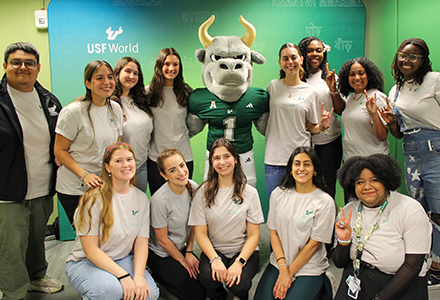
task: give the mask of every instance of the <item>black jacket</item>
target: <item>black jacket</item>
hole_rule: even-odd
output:
[[[27,179],[27,173],[25,161],[22,129],[12,101],[7,90],[7,86],[6,75],[4,75],[0,85],[0,200],[5,201],[14,201],[18,202],[23,201],[27,193],[28,184]],[[51,162],[53,166],[53,170],[51,178],[51,190],[50,195],[55,195],[55,183],[57,166],[54,162],[54,155],[53,151],[55,135],[55,130],[58,114],[62,108],[61,104],[55,96],[36,82],[34,86],[39,96],[48,124],[51,140],[49,145],[50,149]],[[50,114],[48,108],[54,108],[52,112]]]

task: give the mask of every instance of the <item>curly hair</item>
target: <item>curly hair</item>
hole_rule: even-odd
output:
[[[295,158],[298,154],[303,153],[307,154],[310,158],[316,174],[313,177],[313,184],[318,188],[328,193],[328,190],[324,180],[322,168],[319,157],[316,152],[312,147],[298,147],[294,150],[290,156],[286,166],[286,170],[284,176],[282,177],[278,186],[282,189],[296,189],[296,181],[292,175],[291,175],[293,163]]]
[[[179,155],[183,160],[186,165],[186,162],[182,154],[179,150],[172,148],[167,148],[161,152],[157,158],[157,165],[158,169],[161,173],[165,174],[167,173],[164,164],[165,160],[170,157],[175,155]],[[186,185],[191,201],[194,197],[194,193],[193,188],[191,182],[188,181]]]
[[[210,208],[211,206],[215,204],[215,198],[218,192],[219,186],[218,180],[219,176],[213,166],[213,158],[215,150],[220,147],[225,147],[236,160],[233,176],[234,188],[232,197],[232,201],[234,201],[238,204],[241,204],[244,199],[243,194],[247,181],[246,177],[242,169],[239,153],[234,146],[230,141],[224,138],[220,138],[212,143],[210,147],[209,154],[209,167],[207,179],[200,185],[199,190],[202,186],[206,186],[204,194],[206,207]]]
[[[299,56],[301,56],[301,52],[299,47],[296,44],[292,43],[287,43],[282,45],[279,51],[279,60],[281,60],[281,54],[284,49],[289,48],[293,48],[297,50]],[[281,68],[279,72],[279,78],[282,79],[286,77],[286,75],[285,71]],[[302,78],[304,74],[304,69],[302,64],[299,71],[299,77]]]
[[[102,208],[100,216],[100,222],[102,230],[102,234],[100,242],[107,242],[110,237],[110,231],[113,225],[112,196],[113,198],[113,184],[112,179],[106,167],[110,162],[116,150],[123,149],[130,151],[135,159],[135,153],[130,146],[123,142],[118,142],[110,145],[106,148],[102,162],[101,177],[103,182],[101,186],[97,188],[89,188],[79,200],[75,222],[75,227],[81,231],[84,231],[88,227],[86,234],[90,232],[92,224],[91,225],[92,217],[91,210],[98,200],[101,200]],[[136,185],[136,176],[134,176],[130,181],[131,184]]]
[[[398,58],[397,60],[398,53],[402,51],[405,46],[411,44],[417,47],[421,52],[422,57],[422,61],[420,66],[416,73],[415,82],[422,85],[424,76],[429,72],[432,71],[432,66],[431,62],[429,58],[429,53],[430,55],[429,49],[426,43],[423,39],[417,38],[409,38],[402,42],[397,50],[392,63],[391,67],[391,71],[394,78],[399,88],[400,88],[405,80],[401,72],[398,67]]]
[[[391,156],[383,154],[374,154],[366,157],[356,156],[348,159],[337,172],[338,181],[346,193],[351,197],[356,197],[355,186],[357,180],[364,169],[370,170],[376,177],[379,182],[383,184],[388,191],[394,191],[401,186],[402,173],[397,161]]]
[[[185,107],[188,105],[188,101],[189,95],[192,91],[191,87],[184,82],[183,73],[183,67],[181,59],[179,54],[174,48],[170,47],[171,48],[165,48],[160,51],[156,59],[156,63],[154,69],[154,74],[152,80],[150,84],[148,93],[149,101],[151,107],[163,107],[164,97],[163,89],[164,85],[164,76],[162,71],[165,60],[168,55],[173,55],[177,57],[179,61],[179,71],[177,75],[174,80],[173,86],[173,90],[176,96],[178,104],[183,107]]]
[[[115,89],[113,95],[111,99],[117,102],[121,105],[121,97],[123,93],[123,89],[119,77],[121,71],[130,61],[137,65],[138,71],[138,81],[134,87],[130,89],[129,95],[137,106],[144,111],[151,117],[153,116],[152,112],[149,105],[148,100],[145,89],[144,83],[144,79],[143,74],[139,61],[132,57],[122,57],[116,64],[114,68],[115,85]]]
[[[350,92],[354,92],[354,89],[350,86],[349,81],[349,77],[351,66],[356,63],[359,63],[365,69],[368,80],[366,90],[376,89],[382,92],[384,91],[384,81],[383,74],[377,66],[373,62],[366,58],[362,57],[358,57],[347,61],[343,64],[338,74],[339,76],[339,85],[340,93],[344,95],[344,96],[348,96]]]
[[[314,36],[308,36],[310,37],[303,38],[298,45],[301,55],[303,58],[303,65],[304,73],[301,79],[305,82],[307,82],[307,78],[311,77],[310,76],[309,64],[308,59],[308,47],[311,41],[317,41],[321,43],[323,48],[323,60],[319,66],[319,69],[323,70],[322,71],[322,73],[321,78],[325,80],[327,75],[326,67],[327,61],[327,51],[325,51],[324,47],[324,43],[318,38]]]

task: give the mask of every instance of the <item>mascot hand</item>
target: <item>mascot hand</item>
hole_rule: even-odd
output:
[[[189,137],[191,138],[202,131],[206,124],[207,124],[208,120],[203,120],[201,119],[197,116],[191,113],[189,113],[187,119],[187,126],[189,130]]]

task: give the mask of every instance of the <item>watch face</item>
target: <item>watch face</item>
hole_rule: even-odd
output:
[[[243,258],[239,258],[239,262],[243,265],[247,264],[246,263],[246,262]]]

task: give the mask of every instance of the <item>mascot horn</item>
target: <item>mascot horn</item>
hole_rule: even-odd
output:
[[[202,63],[202,76],[205,87],[197,89],[190,95],[189,104],[188,128],[189,127],[191,137],[202,131],[207,122],[209,126],[207,148],[217,139],[222,137],[226,138],[232,142],[240,154],[244,171],[250,185],[256,186],[255,166],[253,152],[252,122],[259,132],[264,133],[268,112],[268,94],[264,89],[251,87],[253,71],[252,63],[263,64],[266,59],[256,51],[251,51],[250,48],[255,39],[256,31],[253,25],[240,16],[240,23],[246,28],[246,34],[241,38],[237,36],[221,36],[211,37],[208,32],[209,27],[213,24],[215,18],[213,14],[209,19],[202,24],[199,29],[199,38],[204,48],[196,50],[195,54],[197,59]],[[208,168],[208,160],[205,169],[205,179]]]

